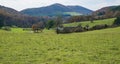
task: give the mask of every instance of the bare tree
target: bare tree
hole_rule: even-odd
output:
[[[93,23],[94,21],[94,17],[93,13],[90,17],[90,22]]]
[[[33,33],[38,33],[39,30],[42,32],[45,27],[45,24],[42,22],[38,22],[40,23],[34,24],[32,26],[32,30],[35,32]]]
[[[61,16],[58,16],[55,21],[56,21],[55,26],[57,27],[61,25],[62,25],[63,21]]]

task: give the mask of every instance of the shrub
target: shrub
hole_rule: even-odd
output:
[[[116,18],[113,24],[114,25],[120,25],[120,16],[118,18],[117,16],[117,20]]]
[[[89,29],[89,25],[88,24],[84,27],[85,28],[83,29],[88,31]]]
[[[7,26],[1,28],[2,30],[11,31],[11,28]]]
[[[74,30],[74,32],[83,32],[85,30],[81,27],[75,27]]]
[[[59,28],[59,26],[56,30],[56,32],[57,34],[62,33],[70,33],[74,32],[75,28],[76,27],[67,27]]]
[[[10,26],[13,28],[19,28],[15,25]]]
[[[82,27],[82,24],[78,24],[77,27]]]
[[[96,25],[91,28],[92,30],[96,30],[108,28],[109,26],[107,24],[104,24],[100,25]]]
[[[46,27],[49,31],[50,28],[53,28],[55,25],[55,21],[51,20],[47,22]]]

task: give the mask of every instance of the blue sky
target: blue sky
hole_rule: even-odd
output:
[[[92,10],[96,10],[102,8],[103,7],[115,5],[120,5],[120,0],[0,0],[0,5],[1,5],[13,8],[20,11],[21,10],[28,8],[32,8],[37,7],[47,6],[55,3],[60,3],[64,5],[77,5],[85,7]]]

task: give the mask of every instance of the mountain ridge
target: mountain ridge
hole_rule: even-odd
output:
[[[35,8],[31,8],[25,9],[21,11],[22,13],[34,16],[38,16],[47,15],[45,16],[53,15],[53,16],[58,14],[62,14],[61,15],[66,12],[74,12],[79,13],[85,15],[90,14],[94,11],[88,9],[81,6],[66,6],[61,4],[55,3],[57,4],[53,4],[49,6],[41,7]]]

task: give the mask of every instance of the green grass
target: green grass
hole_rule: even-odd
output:
[[[12,32],[20,33],[25,32],[25,30],[24,32],[22,28],[12,28],[12,30],[11,28]]]
[[[118,28],[112,28],[100,30],[91,31],[79,33],[62,34],[58,34],[58,35],[53,31],[55,30],[44,30],[44,32],[42,33],[33,33],[25,31],[25,32],[20,28],[17,29],[17,28],[12,29],[12,31],[6,31],[0,30],[0,64],[119,64],[120,62],[120,27],[116,27]]]
[[[104,24],[112,25],[115,19],[116,18],[112,18],[110,19],[98,20],[94,20],[94,23],[92,23],[89,21],[81,22],[77,22],[66,24],[63,25],[66,26],[76,26],[80,24],[83,26],[88,25],[86,24],[90,25],[90,27],[97,25]]]
[[[82,15],[82,14],[75,12],[66,12],[63,14],[68,14],[72,16],[78,16]]]

